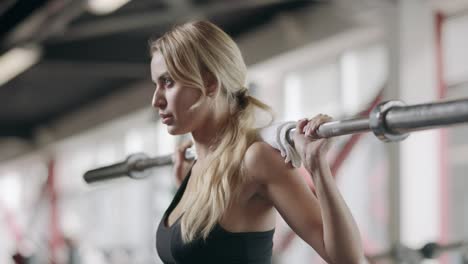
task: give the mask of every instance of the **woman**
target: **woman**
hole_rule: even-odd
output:
[[[254,111],[256,107],[268,111],[269,107],[248,94],[246,86],[246,66],[237,45],[225,32],[209,22],[199,21],[177,26],[151,44],[151,75],[155,88],[152,104],[157,109],[169,133],[175,135],[191,133],[197,154],[197,161],[189,163],[180,155],[174,160],[175,171],[179,178],[187,174],[158,227],[156,242],[157,251],[164,263],[271,263],[272,239],[277,211],[303,240],[307,242],[327,263],[359,263],[363,256],[358,229],[333,179],[325,156],[329,143],[328,139],[314,140],[309,139],[321,123],[331,120],[328,116],[320,115],[310,120],[299,120],[294,141],[303,161],[315,184],[317,196],[312,193],[299,171],[283,161],[280,153],[258,138],[258,130],[254,128]]]

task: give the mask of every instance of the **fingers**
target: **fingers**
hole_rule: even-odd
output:
[[[303,126],[301,131],[305,136],[317,139],[319,136],[317,135],[317,131],[320,125],[324,124],[323,123],[329,122],[333,119],[330,116],[322,114],[319,114],[314,117]]]
[[[325,157],[328,150],[329,150],[331,143],[331,138],[322,138],[317,135],[319,127],[324,123],[329,122],[333,119],[329,115],[320,114],[310,119],[302,119],[297,122],[296,127],[296,131],[294,137],[295,148],[301,156],[302,160],[309,159],[314,159],[318,157]]]
[[[191,147],[193,144],[193,142],[189,140],[190,141],[186,141],[184,142],[178,147],[178,151],[184,153],[186,149]]]
[[[307,125],[308,121],[309,120],[305,118],[300,120],[299,120],[296,125],[296,133],[302,134],[303,132],[304,127]]]
[[[191,147],[193,144],[193,142],[189,140],[184,142],[176,148],[176,150],[172,156],[172,162],[175,163],[181,162],[185,160],[185,153],[186,149]]]

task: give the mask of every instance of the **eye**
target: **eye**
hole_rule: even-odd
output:
[[[165,86],[170,87],[172,87],[174,83],[175,82],[171,79],[166,77],[163,81]]]

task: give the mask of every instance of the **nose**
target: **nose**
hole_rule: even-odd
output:
[[[166,101],[165,101],[164,97],[159,89],[156,88],[153,95],[152,102],[152,106],[156,108],[162,108],[166,105]]]

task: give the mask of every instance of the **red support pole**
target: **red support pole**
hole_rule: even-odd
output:
[[[439,242],[443,244],[447,242],[448,240],[450,212],[449,208],[448,189],[450,186],[450,178],[448,172],[448,161],[447,157],[448,151],[448,135],[446,129],[440,129],[440,136],[439,146],[440,156],[440,176],[439,180],[440,192],[440,235]],[[446,97],[447,87],[444,78],[444,66],[442,46],[442,37],[444,17],[442,13],[438,12],[435,15],[435,42],[436,64],[436,74],[438,85],[438,96],[441,100]],[[439,258],[440,262],[444,264],[449,262],[445,255]]]
[[[59,223],[58,204],[57,206],[58,199],[56,183],[55,172],[55,159],[50,159],[48,163],[48,177],[47,184],[50,200],[50,241],[49,239],[50,258],[51,264],[58,264],[57,256],[59,250],[63,243],[63,238],[60,230]]]
[[[16,220],[13,213],[7,207],[0,203],[0,211],[4,211],[3,212],[5,219],[5,221],[7,225],[9,230],[14,238],[17,248],[20,248],[23,236],[21,230],[21,229]]]

